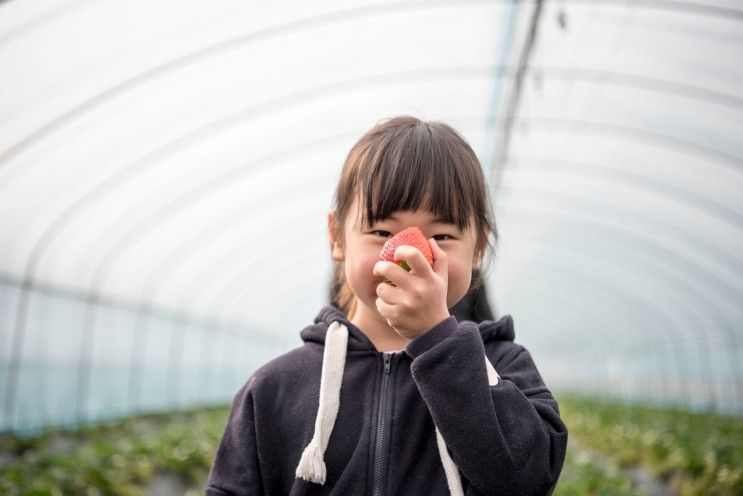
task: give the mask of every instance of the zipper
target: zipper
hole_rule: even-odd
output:
[[[381,496],[384,479],[383,474],[383,469],[386,465],[386,437],[388,425],[387,424],[389,413],[388,411],[389,407],[388,392],[392,357],[392,353],[383,353],[383,361],[384,363],[380,393],[374,460],[373,469],[373,485],[372,496]]]

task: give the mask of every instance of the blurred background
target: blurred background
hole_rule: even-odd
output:
[[[559,402],[571,435],[568,458],[555,494],[743,494],[743,5],[733,0],[368,1],[340,2],[9,0],[0,2],[0,494],[200,495],[234,395],[258,366],[302,343],[298,335],[326,302],[331,268],[325,225],[339,171],[352,143],[381,119],[401,114],[449,123],[462,133],[478,155],[491,190],[500,240],[485,282],[492,313],[514,317],[517,342],[527,347]]]

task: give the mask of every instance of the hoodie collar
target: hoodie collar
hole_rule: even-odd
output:
[[[347,327],[348,333],[348,351],[377,351],[372,343],[364,333],[347,319],[346,314],[339,309],[331,305],[328,305],[322,308],[314,320],[314,324],[307,327],[299,333],[304,342],[315,342],[324,345],[328,327],[333,321],[337,321]]]
[[[331,305],[324,306],[315,318],[314,323],[301,331],[300,336],[304,342],[314,342],[324,345],[327,328],[333,321],[337,321],[347,327],[349,335],[348,344],[348,350],[355,351],[378,351],[363,332],[348,320],[344,312]],[[496,321],[487,320],[476,324],[485,343],[492,341],[514,341],[515,335],[513,320],[510,315],[505,315]]]

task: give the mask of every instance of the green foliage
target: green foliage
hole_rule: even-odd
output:
[[[598,460],[589,452],[570,442],[568,446],[568,450],[562,472],[553,496],[587,496],[591,495],[612,496],[642,496],[642,494],[632,489],[632,481],[625,475],[621,471],[616,463],[607,464],[605,460]]]
[[[640,464],[661,479],[681,496],[705,494],[721,496],[743,494],[743,419],[710,414],[691,413],[674,409],[637,406],[603,400],[559,395],[561,414],[569,428],[571,441],[561,477],[554,496],[639,496],[623,468]],[[229,414],[228,406],[187,412],[145,416],[69,432],[48,432],[32,438],[0,437],[0,494],[11,496],[58,496],[69,495],[106,496],[143,496],[147,485],[159,473],[175,474],[193,487],[202,487]],[[203,494],[203,490],[194,490],[193,494]],[[605,454],[598,459],[595,453]]]
[[[201,485],[210,466],[229,413],[229,408],[222,407],[197,411],[140,417],[70,432],[46,433],[32,438],[0,437],[0,452],[14,456],[13,461],[0,465],[0,494],[10,496],[58,496],[67,495],[112,496],[143,496],[145,485],[160,473],[174,473],[191,485]]]
[[[569,433],[587,447],[612,456],[622,468],[640,464],[668,485],[673,492],[681,496],[712,495],[743,495],[743,418],[707,413],[694,413],[678,409],[636,405],[602,399],[596,399],[562,394],[558,398],[562,417],[568,427]]]

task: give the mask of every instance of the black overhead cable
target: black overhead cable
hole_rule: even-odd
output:
[[[529,66],[529,60],[536,40],[543,4],[543,0],[536,0],[530,23],[529,31],[522,50],[519,56],[515,80],[513,84],[511,93],[508,97],[507,109],[502,122],[502,131],[499,135],[500,139],[496,141],[495,159],[493,163],[493,168],[490,175],[491,179],[491,188],[495,193],[500,187],[500,179],[503,167],[506,161],[512,128],[520,101],[520,95],[525,77],[526,70]]]

